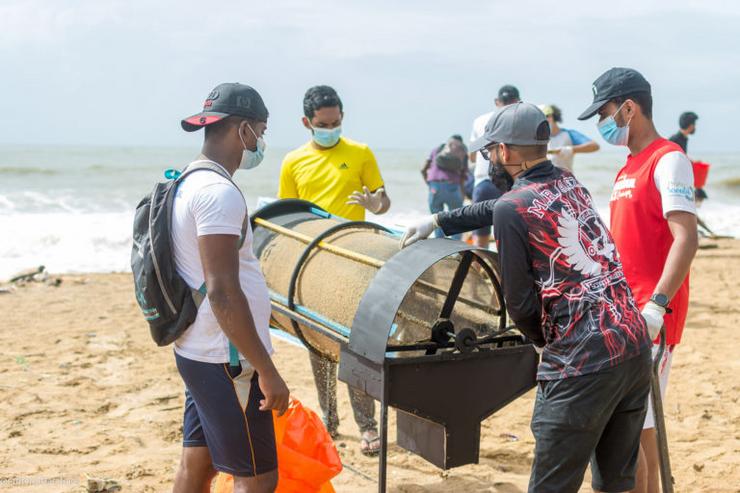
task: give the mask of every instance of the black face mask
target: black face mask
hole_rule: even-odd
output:
[[[498,157],[498,148],[491,155],[490,157],[488,174],[493,184],[504,193],[510,191],[513,185],[514,181],[513,177],[507,172],[503,165],[500,164]]]

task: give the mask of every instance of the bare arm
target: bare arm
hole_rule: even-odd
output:
[[[653,292],[665,294],[671,300],[690,271],[690,266],[698,247],[697,222],[696,215],[682,211],[674,211],[669,213],[667,217],[668,225],[674,239],[670,249],[660,278]]]
[[[258,336],[248,301],[241,288],[239,280],[239,272],[238,235],[207,235],[198,237],[200,255],[203,267],[208,298],[219,325],[233,345],[243,354],[259,375],[260,385],[265,397],[260,410],[275,409],[282,415],[288,405],[289,393],[287,388]]]
[[[573,153],[590,153],[598,151],[600,147],[599,144],[594,141],[590,141],[579,145],[573,146]]]

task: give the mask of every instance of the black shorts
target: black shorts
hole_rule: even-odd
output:
[[[472,193],[472,201],[475,203],[499,198],[502,194],[501,190],[492,183],[490,179],[486,179],[475,186]],[[491,232],[491,226],[486,226],[473,231],[473,234],[477,236],[490,236]]]
[[[183,447],[208,447],[214,469],[236,476],[250,477],[272,471],[277,468],[277,459],[272,412],[259,410],[260,400],[265,399],[259,387],[257,373],[243,360],[238,367],[232,367],[227,363],[207,363],[191,360],[175,354],[177,367],[186,385],[186,398],[183,425]]]
[[[605,492],[621,492],[633,489],[642,428],[645,417],[650,383],[650,351],[644,351],[640,355],[613,367],[594,373],[576,377],[539,382],[531,428],[536,441],[535,454],[528,491],[542,493],[547,492],[560,493],[577,492],[581,487],[586,468],[590,460],[592,468],[592,488]]]

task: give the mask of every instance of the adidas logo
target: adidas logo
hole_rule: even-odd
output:
[[[339,167],[339,169],[349,169],[348,165],[346,163],[342,163]]]

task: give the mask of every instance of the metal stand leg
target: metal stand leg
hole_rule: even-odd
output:
[[[388,411],[388,407],[383,399],[380,404],[380,442],[379,465],[378,488],[379,493],[386,493],[387,471],[387,451]]]
[[[651,382],[651,392],[657,443],[659,455],[661,483],[663,493],[673,493],[673,483],[667,439],[660,388],[660,382],[659,369],[663,355],[666,350],[666,343],[665,326],[661,330],[661,340],[657,356],[653,363]]]

